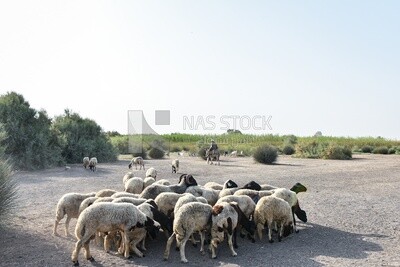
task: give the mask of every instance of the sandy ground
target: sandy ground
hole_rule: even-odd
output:
[[[221,183],[230,178],[241,185],[251,180],[283,187],[289,187],[299,181],[308,187],[308,192],[298,194],[301,206],[308,214],[308,223],[299,223],[300,233],[292,235],[280,242],[269,244],[267,238],[252,243],[245,239],[239,239],[238,257],[230,256],[227,243],[220,245],[217,259],[210,259],[210,252],[203,256],[199,253],[199,249],[187,244],[186,255],[189,260],[188,266],[400,266],[400,199],[399,195],[400,183],[400,156],[392,155],[356,155],[354,160],[346,161],[300,159],[280,156],[277,165],[263,165],[254,163],[251,158],[222,158],[221,166],[212,166],[197,158],[185,157],[180,158],[181,172],[193,174],[200,185],[212,180]],[[58,168],[33,172],[20,172],[15,175],[19,182],[20,204],[9,230],[0,232],[0,266],[72,266],[70,257],[75,243],[74,237],[63,237],[64,219],[59,227],[60,238],[53,236],[52,231],[57,201],[64,194],[70,192],[90,192],[108,188],[123,191],[122,177],[128,170],[128,161],[121,160],[112,164],[99,163],[96,173],[85,170],[79,165],[71,165],[71,169]],[[166,239],[161,233],[157,239],[148,241],[146,257],[127,260],[117,255],[107,254],[99,247],[92,245],[92,254],[96,261],[92,263],[87,261],[81,252],[79,259],[81,266],[174,266],[181,265],[178,252],[172,251],[168,262],[162,260]],[[180,174],[170,174],[170,159],[163,160],[146,160],[146,168],[155,167],[159,172],[159,178],[166,178],[176,183]],[[74,232],[76,219],[71,219],[70,232]],[[138,176],[144,177],[144,171],[136,171]]]

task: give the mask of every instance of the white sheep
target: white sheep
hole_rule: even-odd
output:
[[[63,195],[59,200],[56,207],[56,214],[54,227],[53,232],[54,236],[58,236],[57,229],[59,223],[61,219],[63,219],[66,214],[67,216],[65,226],[65,235],[68,236],[70,235],[68,229],[71,218],[78,218],[80,205],[82,201],[89,197],[94,197],[96,193],[92,192],[87,194],[75,193],[68,193]]]
[[[98,197],[93,196],[95,197],[89,197],[83,200],[80,205],[79,210],[79,214],[86,208],[94,203],[98,198]]]
[[[129,203],[96,203],[86,208],[80,215],[75,230],[75,234],[78,240],[72,253],[71,258],[74,266],[79,266],[78,257],[81,248],[84,246],[85,250],[85,255],[88,260],[94,261],[89,249],[89,246],[91,238],[97,231],[100,232],[121,231],[125,248],[124,254],[125,258],[129,257],[129,244],[130,242],[128,233],[136,227],[140,228],[145,227],[149,233],[157,233],[159,228],[155,227],[155,222],[138,209],[137,207]]]
[[[147,199],[140,198],[124,197],[119,197],[117,198],[112,198],[114,199],[110,202],[117,203],[130,203],[135,205],[136,206],[137,206],[147,201]]]
[[[89,157],[84,157],[83,160],[83,166],[86,170],[89,165],[89,160],[90,162]]]
[[[199,186],[191,186],[186,189],[186,193],[190,193],[197,197],[203,197],[209,202],[207,203],[213,206],[217,201],[219,197],[220,190],[216,190]]]
[[[158,207],[160,212],[164,213],[167,217],[173,218],[173,214],[175,206],[179,198],[183,196],[187,195],[190,193],[185,193],[181,194],[173,192],[161,192],[154,200]]]
[[[137,169],[137,165],[139,165],[139,170],[141,170],[143,166],[143,170],[145,170],[145,168],[144,161],[142,157],[134,157],[131,161],[129,165],[128,166],[128,167],[130,170],[134,163],[136,171]]]
[[[92,172],[96,171],[97,166],[98,162],[97,158],[95,157],[91,157],[93,158],[90,158],[89,162],[89,166],[90,170],[94,171]]]
[[[155,168],[152,167],[150,168],[146,171],[146,173],[145,177],[151,177],[155,179],[156,181],[157,173],[157,172]]]
[[[223,242],[224,238],[224,232],[226,232],[228,239],[228,244],[231,251],[231,256],[238,256],[233,247],[233,232],[236,228],[238,224],[238,214],[236,210],[232,205],[237,205],[235,202],[231,203],[226,202],[222,202],[212,207],[212,210],[211,245],[210,244],[212,254],[212,258],[216,258],[216,249],[219,244]]]
[[[191,174],[188,175],[184,174],[180,177],[178,184],[172,185],[167,186],[154,183],[150,186],[146,187],[140,195],[141,198],[151,199],[155,199],[159,194],[163,192],[167,192],[184,193],[189,186],[193,186],[198,184]]]
[[[103,190],[99,190],[96,194],[95,196],[98,197],[108,197],[116,193],[118,191],[111,189],[101,189]]]
[[[126,192],[117,192],[113,194],[110,196],[113,198],[125,197],[138,198],[139,198],[139,194],[134,194]]]
[[[154,184],[169,185],[171,185],[171,182],[169,180],[165,179],[162,179],[155,181]]]
[[[179,161],[178,159],[174,159],[172,162],[172,173],[177,173],[179,170]]]
[[[254,219],[257,226],[257,230],[260,241],[262,238],[262,232],[266,223],[268,226],[268,232],[269,242],[272,243],[273,241],[272,236],[272,232],[273,224],[276,223],[278,230],[278,237],[279,243],[282,239],[282,237],[288,236],[293,230],[293,219],[290,206],[288,202],[282,199],[275,196],[267,196],[260,198],[256,206],[254,214]]]
[[[206,188],[208,188],[216,190],[221,190],[229,188],[237,188],[238,186],[235,182],[231,180],[228,180],[223,183],[225,184],[221,184],[214,182],[208,182],[203,186]]]
[[[124,186],[126,182],[130,179],[136,176],[135,175],[133,172],[128,172],[124,175],[123,180],[123,181]]]
[[[165,251],[164,252],[164,260],[168,260],[170,252],[170,248],[175,237],[176,237],[176,242],[180,249],[181,262],[187,263],[188,261],[185,256],[185,247],[186,243],[191,236],[195,232],[199,232],[201,240],[201,246],[200,251],[203,256],[205,254],[204,247],[205,232],[210,226],[210,222],[212,210],[212,207],[208,204],[201,203],[197,202],[193,202],[182,205],[179,210],[175,217],[173,225],[173,233],[168,239]]]
[[[145,188],[156,182],[155,178],[151,177],[147,177],[145,178],[144,179],[144,188]]]
[[[126,192],[135,194],[139,194],[142,193],[144,186],[144,181],[142,178],[138,177],[133,177],[126,181],[125,185],[124,183],[125,191]]]

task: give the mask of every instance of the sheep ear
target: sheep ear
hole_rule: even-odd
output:
[[[153,199],[150,199],[146,200],[146,203],[150,204],[150,205],[156,209],[158,209],[158,207],[154,200]]]
[[[216,216],[222,212],[223,208],[223,206],[219,205],[215,205],[212,210],[212,215]]]
[[[191,185],[197,185],[197,182],[192,175],[191,176],[190,174],[186,176],[185,181],[186,179],[186,184]]]

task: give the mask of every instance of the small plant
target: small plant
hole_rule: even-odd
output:
[[[361,149],[362,152],[365,153],[372,153],[372,152],[374,148],[371,146],[365,145],[367,146],[363,146]]]
[[[160,159],[164,157],[165,153],[163,150],[157,147],[152,147],[154,148],[151,148],[149,152],[149,156],[153,159]]]
[[[291,145],[285,145],[282,150],[282,153],[286,155],[291,155],[295,153],[295,148]]]
[[[349,148],[335,145],[330,145],[325,151],[324,159],[328,159],[343,160],[347,160],[352,159],[352,152]]]
[[[388,154],[389,152],[387,147],[383,146],[379,147],[378,147],[373,150],[372,153],[377,154]]]
[[[265,164],[271,164],[275,162],[278,156],[278,151],[276,147],[268,145],[264,145],[259,147],[254,151],[253,157],[257,162]]]

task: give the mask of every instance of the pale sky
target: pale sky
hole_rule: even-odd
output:
[[[317,131],[334,136],[381,136],[392,139],[400,139],[400,128],[398,106],[400,99],[400,1],[394,1],[199,1],[184,0],[180,1],[60,1],[56,0],[36,1],[0,0],[0,95],[12,91],[22,94],[34,109],[45,109],[51,117],[62,114],[68,108],[86,118],[94,119],[105,131],[116,130],[125,135],[128,130],[128,110],[142,110],[155,132],[222,133],[220,119],[235,115],[241,118],[270,117],[271,129],[239,129],[246,133],[312,135]],[[154,110],[170,110],[171,126],[154,126]],[[197,130],[184,128],[184,118],[193,118],[198,124]],[[204,126],[214,129],[202,129],[201,119],[207,116],[210,123]]]

